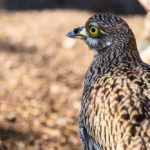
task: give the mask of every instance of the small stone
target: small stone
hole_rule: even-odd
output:
[[[66,48],[73,48],[75,46],[76,42],[74,39],[67,38],[69,39],[65,39],[65,41],[63,43],[63,47]]]
[[[36,107],[38,104],[36,100],[34,99],[33,98],[30,102],[30,104],[32,107]]]
[[[60,89],[59,85],[54,84],[50,86],[50,92],[55,95],[55,94],[59,94],[61,89]]]
[[[17,116],[15,112],[11,112],[6,116],[6,120],[10,122],[15,122],[17,118]]]
[[[47,140],[48,140],[49,136],[50,135],[44,134],[42,135],[42,139]]]
[[[67,122],[66,118],[59,118],[56,122],[58,126],[65,126]]]
[[[24,149],[25,145],[23,142],[16,142],[17,147],[20,149]]]
[[[73,102],[73,107],[78,110],[80,110],[81,104],[81,102],[80,101],[77,101]]]
[[[34,124],[33,122],[35,128],[38,128],[40,125],[40,121],[38,120],[34,120]]]
[[[42,128],[42,130],[44,133],[45,134],[49,135],[51,137],[60,137],[61,135],[61,133],[59,129],[54,129],[48,128],[44,127],[46,128]]]
[[[150,64],[150,58],[149,60],[150,56],[150,45],[149,47],[142,51],[140,54],[141,57],[144,62]]]
[[[64,136],[60,138],[60,140],[61,144],[62,144],[66,143],[67,139],[66,141],[66,136],[65,138]]]

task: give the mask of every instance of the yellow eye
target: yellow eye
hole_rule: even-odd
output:
[[[92,26],[89,28],[89,34],[90,32],[91,36],[97,36],[99,34],[99,30],[98,27]]]

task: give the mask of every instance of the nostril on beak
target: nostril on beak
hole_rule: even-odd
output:
[[[79,28],[76,28],[73,30],[75,34],[77,34],[79,30]]]
[[[77,28],[76,28],[72,31],[76,34],[77,34],[85,27],[79,27]]]

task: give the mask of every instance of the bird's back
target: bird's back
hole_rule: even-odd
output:
[[[85,78],[85,85],[83,94],[82,99],[82,103],[79,122],[80,132],[86,133],[89,140],[88,141],[93,143],[103,150],[150,150],[150,66],[147,65],[141,62],[130,62],[126,63],[123,63],[116,67],[111,71],[104,74],[99,74],[97,69],[93,70],[90,67]],[[89,150],[99,150],[91,146],[93,148],[89,148]],[[92,74],[92,71],[97,72]]]

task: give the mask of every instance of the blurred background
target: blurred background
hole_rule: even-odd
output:
[[[35,0],[0,0],[0,150],[74,150],[81,149],[78,131],[78,118],[80,107],[80,102],[82,91],[82,84],[85,73],[92,59],[93,54],[83,42],[79,40],[70,39],[65,36],[66,33],[76,27],[83,26],[87,19],[92,15],[98,12],[109,12],[117,14],[124,18],[132,28],[135,34],[142,59],[146,62],[150,64],[150,51],[149,47],[150,37],[150,17],[149,12],[150,4],[149,0],[92,0]]]

